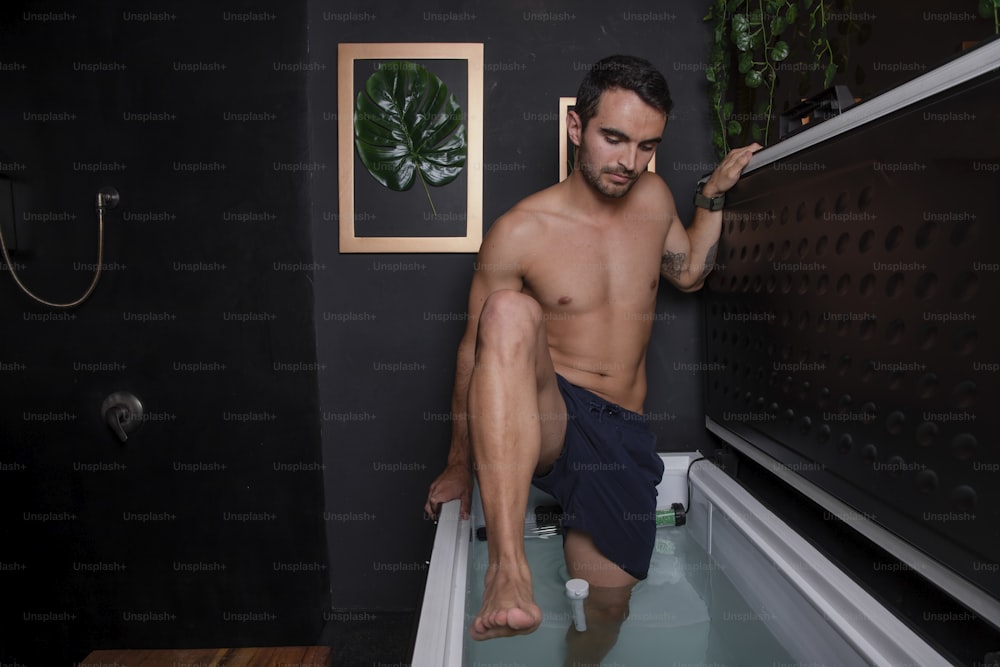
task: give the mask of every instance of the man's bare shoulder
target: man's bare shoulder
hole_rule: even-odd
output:
[[[560,211],[560,189],[558,185],[542,190],[524,198],[496,220],[490,228],[484,240],[484,247],[488,244],[518,245],[531,243],[552,226],[554,219]]]
[[[631,199],[630,203],[637,208],[645,211],[658,212],[664,215],[664,219],[668,220],[675,211],[674,199],[668,186],[660,176],[651,172],[645,172],[640,176],[629,195]]]

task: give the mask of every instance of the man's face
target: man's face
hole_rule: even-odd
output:
[[[633,90],[611,89],[601,94],[596,113],[581,132],[577,122],[575,136],[571,125],[571,137],[578,146],[578,166],[585,181],[602,194],[611,198],[622,198],[631,188],[651,160],[665,128],[666,115],[644,102]]]

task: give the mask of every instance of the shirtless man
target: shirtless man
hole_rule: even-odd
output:
[[[698,208],[690,228],[679,221],[671,192],[660,177],[645,170],[662,137],[672,103],[664,77],[645,60],[615,55],[594,65],[577,94],[576,110],[568,112],[567,131],[577,150],[575,169],[566,180],[524,199],[494,223],[482,243],[470,290],[468,328],[459,346],[453,400],[453,432],[447,467],[431,485],[424,511],[434,517],[442,502],[461,498],[461,515],[468,516],[474,470],[479,484],[488,535],[489,560],[481,609],[469,628],[472,639],[480,640],[532,632],[542,623],[524,550],[524,518],[531,483],[555,495],[564,509],[564,552],[570,576],[588,580],[592,591],[586,607],[589,630],[576,639],[592,646],[580,652],[598,661],[613,644],[627,611],[630,590],[647,572],[655,534],[653,514],[662,465],[642,413],[646,391],[645,362],[660,276],[683,291],[698,290],[712,267],[721,230],[721,211]],[[759,144],[731,151],[702,186],[701,196],[716,200],[735,184]]]

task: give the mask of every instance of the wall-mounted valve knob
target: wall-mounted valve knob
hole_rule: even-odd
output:
[[[127,441],[129,433],[133,432],[141,426],[143,419],[143,407],[138,398],[129,392],[115,392],[107,397],[102,403],[101,412],[106,424],[112,429],[123,443]]]

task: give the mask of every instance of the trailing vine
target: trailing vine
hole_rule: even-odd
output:
[[[981,17],[988,19],[992,19],[994,23],[994,33],[1000,34],[1000,0],[979,0],[978,5],[978,12]]]
[[[788,58],[795,43],[807,39],[812,63],[805,63],[808,69],[823,70],[823,88],[830,87],[838,69],[833,47],[827,36],[828,4],[820,0],[714,0],[705,20],[713,23],[713,40],[706,75],[710,84],[711,106],[714,114],[713,144],[720,158],[731,149],[730,137],[738,136],[767,144],[770,139],[779,64]],[[734,113],[737,98],[743,108],[740,113]],[[736,79],[739,90],[730,91],[730,84]],[[732,76],[732,67],[742,76],[738,79]],[[758,99],[757,90],[763,91],[763,99]]]
[[[711,0],[708,13],[703,19],[712,25],[712,40],[706,74],[709,85],[713,145],[720,160],[734,146],[756,141],[766,145],[773,140],[778,124],[775,95],[779,86],[786,106],[830,87],[838,73],[848,76],[846,69],[852,64],[851,84],[863,88],[866,76],[863,66],[850,58],[851,43],[864,44],[872,35],[872,24],[867,12],[855,12],[855,0]],[[980,17],[993,22],[993,32],[1000,35],[1000,0],[976,0]],[[790,86],[780,75],[790,78],[799,73],[796,86]]]

